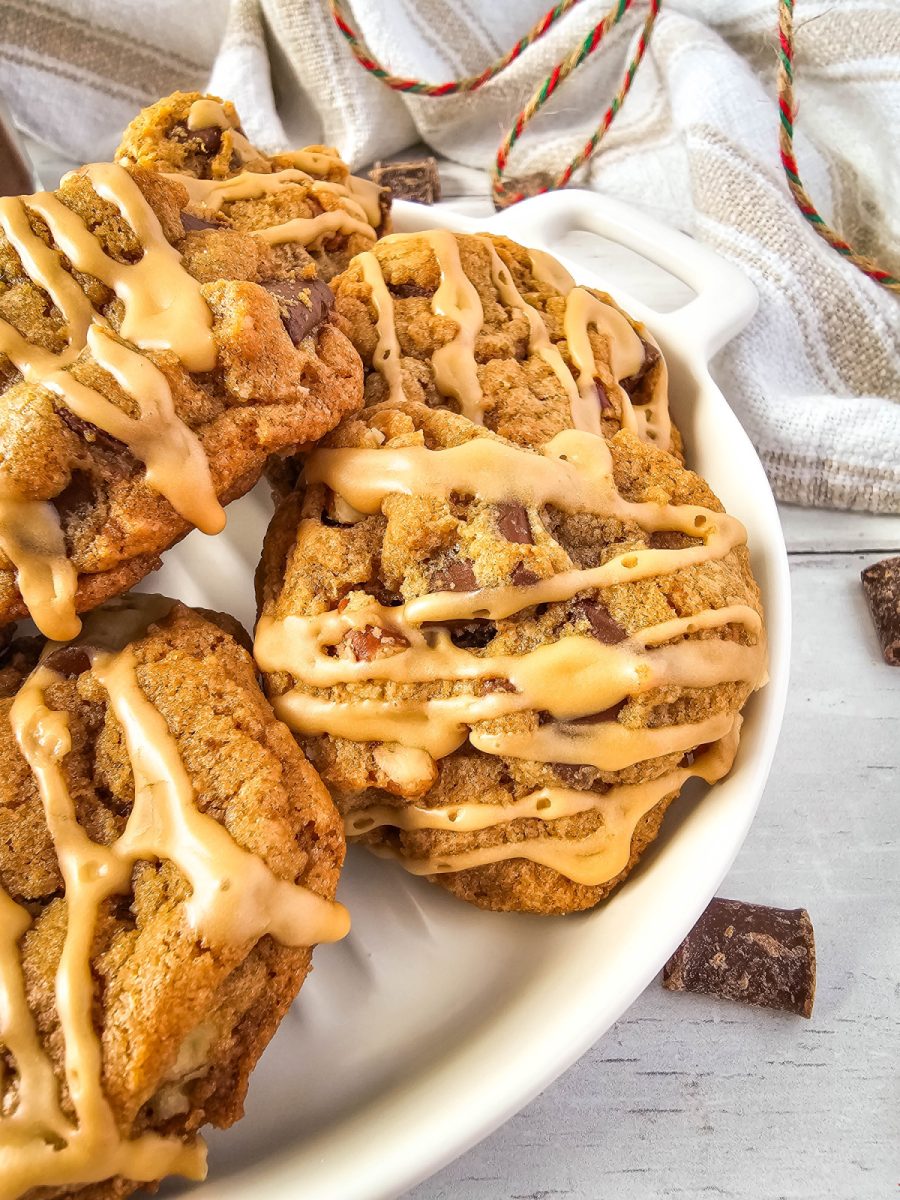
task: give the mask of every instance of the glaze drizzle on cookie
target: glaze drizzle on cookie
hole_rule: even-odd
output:
[[[293,169],[267,174],[247,171],[225,180],[192,180],[179,175],[172,176],[186,185],[192,197],[218,210],[224,200],[255,198],[281,190],[285,183],[302,181],[310,184],[313,192],[331,192],[342,197],[350,209],[369,222],[373,239],[381,218],[380,196],[383,189],[372,181],[351,175],[335,147],[313,146],[284,153],[278,156],[279,160],[290,164]],[[215,128],[229,134],[228,148],[242,164],[264,158],[247,138],[219,101],[207,96],[193,102],[188,113],[187,128],[192,131]],[[257,190],[259,178],[276,178],[280,180],[274,187]],[[207,184],[207,188],[192,188],[193,183]]]
[[[337,196],[340,207],[330,209],[310,218],[295,218],[287,222],[252,230],[252,234],[272,244],[293,243],[309,247],[335,232],[354,233],[376,240],[376,227],[380,219],[380,212],[372,213],[365,194],[355,195],[348,180],[345,184],[327,180],[318,180],[298,169],[288,168],[267,174],[248,170],[224,179],[196,179],[192,177],[167,173],[167,177],[185,186],[191,202],[201,204],[212,212],[220,212],[226,204],[289,193],[300,184],[305,185],[317,200],[324,194]]]
[[[592,328],[605,340],[621,426],[667,451],[671,446],[671,423],[668,410],[667,373],[663,357],[654,368],[651,393],[637,406],[622,383],[639,376],[645,362],[645,341],[654,351],[659,350],[646,328],[639,335],[619,308],[576,285],[564,268],[543,251],[530,252],[535,277],[566,295],[564,332],[575,375],[552,340],[542,314],[524,299],[489,236],[475,238],[488,252],[493,284],[506,308],[522,311],[529,325],[528,355],[540,357],[550,368],[568,397],[573,428],[598,435],[601,431],[600,381],[590,337]],[[382,239],[383,244],[425,239],[436,260],[442,280],[431,301],[432,311],[457,323],[457,335],[431,355],[438,392],[457,401],[461,414],[479,424],[483,423],[485,403],[478,377],[474,344],[485,320],[480,296],[461,265],[458,238],[448,230],[433,230],[411,235],[398,234]],[[375,252],[368,252],[353,259],[370,291],[370,300],[375,311],[377,340],[371,366],[385,377],[392,402],[403,399],[402,367],[392,298]]]
[[[98,195],[115,206],[143,248],[137,262],[122,262],[110,256],[81,217],[49,191],[28,198],[0,198],[0,225],[29,278],[48,295],[62,317],[66,344],[57,354],[26,340],[12,324],[0,319],[0,349],[28,381],[50,389],[76,416],[124,443],[145,468],[147,484],[166,498],[180,515],[209,534],[220,531],[225,521],[203,447],[197,435],[177,416],[167,378],[149,358],[130,348],[172,351],[189,371],[206,372],[216,365],[211,311],[202,296],[199,283],[184,269],[179,252],[167,241],[156,215],[127,171],[115,164],[95,164],[82,170]],[[62,640],[76,635],[80,626],[75,610],[76,574],[68,560],[57,511],[51,502],[23,495],[0,479],[0,548],[16,569],[19,589],[32,617],[45,635]],[[134,402],[138,416],[131,417],[96,388],[77,380],[70,369],[85,351]],[[120,337],[112,330],[72,276],[73,269],[100,280],[123,303]],[[53,239],[53,249],[32,229],[29,213],[43,221]]]
[[[129,893],[136,862],[172,861],[189,882],[192,894],[184,906],[185,921],[209,950],[228,945],[250,948],[267,935],[292,948],[337,940],[346,934],[349,922],[343,907],[275,875],[263,860],[238,845],[221,823],[197,809],[193,787],[163,714],[151,703],[139,684],[139,661],[128,642],[170,606],[158,597],[105,610],[91,624],[106,640],[102,649],[86,641],[81,645],[122,729],[134,780],[134,803],[122,835],[109,846],[94,842],[78,823],[65,765],[71,742],[67,713],[47,706],[47,691],[62,678],[50,665],[39,664],[17,695],[9,714],[20,750],[34,774],[65,885],[66,935],[56,978],[55,1002],[65,1047],[65,1076],[71,1112],[62,1105],[58,1084],[28,1004],[19,945],[31,926],[31,915],[0,886],[0,1041],[12,1057],[17,1076],[14,1107],[0,1116],[0,1200],[14,1200],[33,1188],[89,1184],[118,1176],[147,1183],[176,1172],[196,1180],[205,1175],[205,1146],[200,1138],[189,1141],[148,1132],[129,1139],[119,1128],[102,1086],[102,1047],[93,1023],[95,988],[91,965],[94,932],[101,905],[110,896]]]
[[[636,825],[647,812],[694,774],[711,781],[728,772],[736,749],[739,725],[732,714],[661,728],[627,728],[613,719],[585,725],[576,722],[612,711],[630,699],[660,688],[710,688],[731,682],[760,687],[766,675],[766,646],[760,613],[748,604],[725,605],[629,632],[615,627],[610,637],[571,634],[520,653],[478,655],[454,643],[450,622],[505,618],[540,605],[589,597],[612,585],[655,577],[724,557],[747,540],[744,528],[734,517],[698,505],[627,501],[616,488],[611,452],[604,438],[578,430],[565,430],[536,452],[481,433],[453,447],[431,450],[423,445],[319,449],[306,462],[307,485],[324,484],[361,519],[381,512],[389,496],[475,496],[490,504],[523,506],[534,524],[546,504],[573,515],[581,512],[637,524],[646,534],[674,531],[692,538],[684,547],[627,550],[595,568],[563,570],[533,582],[426,594],[396,605],[365,603],[307,616],[261,617],[257,631],[255,654],[264,672],[287,672],[295,686],[272,700],[277,713],[298,733],[382,744],[394,757],[387,770],[406,774],[427,781],[432,763],[469,742],[483,753],[550,763],[588,764],[604,771],[619,771],[637,763],[713,744],[693,765],[679,767],[653,780],[597,794],[550,788],[510,805],[388,806],[351,810],[346,819],[347,836],[357,837],[374,828],[454,830],[493,828],[522,818],[546,821],[548,837],[505,840],[456,855],[416,859],[397,851],[404,865],[414,873],[437,874],[520,856],[553,867],[576,882],[598,884],[614,878],[624,867]],[[330,689],[367,681],[394,684],[450,684],[431,698],[334,698]],[[573,842],[553,834],[551,822],[585,810],[597,811],[603,822],[591,839]],[[547,721],[528,732],[496,732],[483,724],[512,714],[545,713]],[[369,639],[375,652],[359,656],[338,653],[355,638]],[[728,628],[744,630],[743,640],[703,635]]]
[[[348,817],[347,828],[358,836],[382,824],[405,830],[444,829],[460,832],[490,828],[523,819],[557,820],[588,811],[600,812],[604,821],[594,834],[581,838],[532,838],[476,848],[452,854],[411,859],[387,844],[369,846],[376,855],[396,859],[412,874],[431,875],[464,870],[521,857],[553,869],[578,884],[596,886],[613,880],[628,865],[633,834],[640,820],[669,795],[677,791],[693,776],[713,785],[731,769],[737,748],[740,717],[732,719],[728,733],[688,767],[681,767],[643,784],[621,785],[603,793],[556,788],[541,789],[509,805],[464,804],[436,810],[413,805],[400,809],[386,807],[368,808]]]

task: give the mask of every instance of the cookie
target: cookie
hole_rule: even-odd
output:
[[[622,880],[657,833],[665,810],[691,776],[713,782],[729,770],[737,745],[742,704],[765,679],[766,650],[761,607],[740,522],[726,514],[706,483],[666,453],[621,430],[611,440],[568,427],[536,450],[519,445],[448,411],[402,400],[350,417],[306,459],[304,487],[282,502],[270,527],[257,577],[261,614],[254,651],[275,710],[293,730],[335,797],[350,837],[481,907],[558,914],[594,906]]]
[[[347,912],[333,900],[345,848],[340,820],[321,782],[259,690],[251,657],[234,638],[236,622],[156,597],[128,597],[92,613],[78,642],[57,645],[34,638],[12,644],[0,675],[0,1012],[4,1013],[0,1057],[0,1191],[7,1198],[118,1200],[173,1173],[201,1179],[206,1171],[201,1125],[229,1126],[240,1117],[250,1073],[309,971],[312,946],[344,936]]]
[[[371,251],[361,254],[333,283],[337,312],[365,364],[367,404],[407,399],[454,410],[515,442],[538,446],[568,427],[611,436],[622,427],[664,450],[680,453],[680,439],[669,418],[666,363],[647,328],[629,318],[607,294],[576,285],[564,267],[543,251],[529,250],[503,237],[459,235],[444,229],[385,237]]]
[[[115,157],[123,164],[141,166],[182,177],[193,201],[207,213],[224,213],[234,227],[268,242],[276,258],[295,271],[315,263],[318,276],[326,281],[346,267],[353,255],[370,249],[377,238],[390,230],[390,190],[352,175],[334,147],[316,146],[270,156],[252,145],[246,137],[233,103],[195,92],[176,92],[142,111],[126,130]]]
[[[76,614],[122,592],[159,565],[161,553],[195,526],[214,534],[226,521],[222,507],[254,486],[269,455],[294,449],[326,433],[362,400],[361,366],[356,352],[332,321],[332,295],[325,284],[288,268],[264,240],[233,228],[224,217],[199,218],[182,182],[141,168],[96,163],[66,176],[57,192],[0,200],[0,626],[30,613],[46,636],[66,639],[78,633]]]

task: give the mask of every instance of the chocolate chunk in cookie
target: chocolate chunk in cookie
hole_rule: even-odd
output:
[[[334,296],[328,285],[319,280],[304,281],[267,281],[262,284],[278,303],[282,321],[295,347],[325,320],[334,305]]]

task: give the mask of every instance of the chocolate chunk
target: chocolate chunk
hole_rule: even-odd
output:
[[[379,237],[388,232],[389,232],[392,195],[390,189],[386,187],[382,187],[378,194],[378,200],[380,219],[376,231]]]
[[[496,635],[496,625],[491,621],[475,621],[462,623],[451,629],[450,637],[453,644],[460,648],[467,649],[484,649],[493,639]]]
[[[606,644],[616,644],[626,639],[628,635],[626,630],[619,625],[611,616],[607,609],[595,601],[582,601],[578,607],[590,623],[593,635],[596,639]]]
[[[595,774],[595,769],[586,764],[551,763],[550,765],[555,773],[568,787],[581,790],[591,787],[592,780]],[[590,789],[598,795],[605,789],[600,787]]]
[[[201,152],[210,157],[214,157],[220,151],[222,138],[222,129],[216,126],[211,126],[193,130],[188,128],[186,122],[177,122],[170,128],[170,136],[175,140],[182,143],[197,143]]]
[[[103,430],[78,416],[60,400],[56,408],[57,413],[64,424],[85,441],[92,445],[104,448],[118,455],[130,455],[126,445]]]
[[[884,659],[889,665],[900,666],[900,557],[892,557],[867,566],[860,574],[866,599],[879,639]]]
[[[812,1012],[815,992],[816,960],[813,928],[806,909],[785,910],[716,897],[664,968],[663,985],[672,991],[690,991],[760,1006],[786,1010],[808,1018]]]
[[[497,506],[497,526],[502,535],[510,542],[525,544],[530,544],[534,543],[527,511],[522,505],[514,503],[502,503]]]
[[[601,412],[610,410],[614,407],[610,399],[607,391],[602,381],[595,377],[594,382],[600,405]]]
[[[433,294],[432,290],[414,281],[406,281],[399,283],[390,285],[391,294],[396,298],[400,299],[429,297]]]
[[[320,280],[303,281],[263,281],[262,286],[277,300],[283,325],[295,346],[325,320],[334,304],[334,296],[330,288]]]
[[[441,198],[440,177],[436,161],[433,156],[419,159],[385,163],[381,161],[376,162],[370,172],[370,177],[373,182],[389,189],[394,197],[405,199],[428,205],[438,202]]]
[[[537,574],[529,569],[520,561],[515,567],[511,573],[511,582],[516,586],[529,586],[538,582],[540,578]]]
[[[204,219],[186,211],[182,210],[180,214],[181,220],[185,233],[192,231],[220,228],[217,222]]]
[[[557,176],[552,172],[540,171],[522,177],[506,179],[504,183],[504,194],[498,195],[495,191],[492,198],[495,209],[502,209],[510,206],[523,198],[531,197],[553,189]]]
[[[57,648],[43,659],[43,665],[65,677],[70,678],[81,674],[91,669],[91,662],[88,652],[82,646],[65,645]]]
[[[656,346],[641,338],[641,342],[644,349],[644,360],[639,370],[633,375],[619,381],[622,388],[631,396],[652,368],[660,360],[660,352]],[[648,398],[635,402],[639,403],[646,402]]]
[[[463,558],[449,559],[444,568],[437,571],[432,578],[432,586],[435,591],[469,591],[476,590],[478,586],[471,561]]]

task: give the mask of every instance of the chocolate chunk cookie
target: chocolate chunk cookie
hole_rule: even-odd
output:
[[[518,445],[455,413],[399,398],[346,420],[306,460],[303,487],[282,502],[271,525],[257,578],[261,615],[254,649],[276,712],[292,727],[336,798],[350,836],[481,907],[563,913],[596,905],[622,880],[659,829],[665,809],[692,775],[712,782],[728,772],[736,749],[742,704],[765,679],[766,651],[761,609],[740,522],[726,515],[705,482],[627,430],[607,439],[565,427],[537,450]]]
[[[531,251],[507,239],[432,231],[387,237],[359,257],[333,283],[338,315],[365,363],[367,404],[404,398],[451,409],[522,445],[540,445],[567,427],[611,436],[622,427],[661,449],[680,454],[680,439],[669,418],[666,363],[648,330],[624,314],[607,294],[577,286],[559,262],[542,251]]]
[[[292,450],[324,434],[362,401],[362,371],[357,353],[335,325],[327,286],[295,269],[263,239],[235,228],[225,216],[199,217],[181,180],[141,168],[98,163],[66,176],[57,192],[0,200],[0,626],[30,613],[46,635],[64,639],[78,633],[76,613],[123,591],[159,565],[160,554],[195,526],[214,534],[225,524],[222,507],[254,486],[269,455]]]
[[[313,944],[344,936],[347,912],[333,900],[345,848],[340,819],[318,777],[258,690],[252,657],[236,641],[233,619],[195,611],[160,597],[133,597],[94,612],[77,643],[15,642],[0,672],[0,1002],[0,1154],[3,1196],[118,1200],[173,1173],[197,1179],[206,1173],[202,1125],[228,1126],[240,1117],[250,1074],[308,973]]]
[[[315,263],[319,277],[325,280],[344,268],[355,254],[370,249],[377,238],[390,230],[390,191],[364,179],[354,177],[333,147],[315,146],[270,156],[248,142],[233,104],[213,96],[177,92],[142,111],[124,133],[116,161],[183,176],[192,200],[208,213],[223,213],[235,228],[252,233],[269,244],[275,257],[296,271]]]

